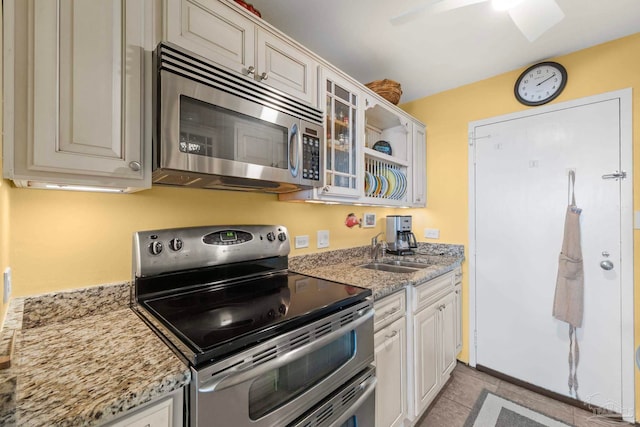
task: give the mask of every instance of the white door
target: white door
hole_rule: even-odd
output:
[[[578,370],[578,399],[598,406],[610,408],[632,420],[634,412],[633,379],[633,321],[631,193],[631,128],[630,109],[631,91],[627,90],[473,123],[469,126],[473,142],[470,151],[471,268],[472,320],[476,335],[476,346],[472,362],[562,395],[571,396],[568,386],[569,366],[568,362],[569,346],[568,325],[553,318],[552,313],[559,252],[561,248],[565,213],[568,202],[568,172],[573,169],[576,175],[575,192],[578,206],[582,208],[581,223],[585,278],[584,311],[583,325],[577,333],[580,352]],[[627,171],[626,180],[603,179],[604,174]],[[608,259],[615,265],[612,270],[604,270],[599,263]]]

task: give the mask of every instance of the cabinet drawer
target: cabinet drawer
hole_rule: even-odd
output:
[[[413,301],[413,308],[414,312],[421,308],[426,307],[440,298],[445,294],[453,290],[454,280],[454,272],[450,272],[415,287],[415,297]]]
[[[173,398],[167,398],[140,411],[129,416],[126,416],[109,427],[173,427]]]
[[[375,311],[374,320],[374,331],[377,331],[386,325],[398,318],[404,316],[406,308],[406,298],[404,288],[402,291],[395,293],[375,302],[374,307]]]

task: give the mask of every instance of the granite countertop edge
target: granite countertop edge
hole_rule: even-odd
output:
[[[0,426],[50,426],[96,426],[116,419],[129,411],[181,388],[191,382],[190,370],[129,307],[131,284],[124,282],[22,298],[11,299],[0,337],[0,354],[8,354],[11,338],[15,332],[14,355],[10,368],[0,371]],[[73,381],[82,376],[85,381]]]
[[[350,285],[371,289],[374,300],[379,300],[409,286],[419,285],[454,270],[462,265],[465,259],[463,245],[419,243],[417,249],[414,254],[405,256],[385,255],[385,259],[412,261],[428,264],[429,267],[410,273],[395,273],[361,268],[357,266],[371,262],[368,246],[293,257],[289,261],[289,269],[294,272]]]

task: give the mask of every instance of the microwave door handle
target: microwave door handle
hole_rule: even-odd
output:
[[[254,366],[250,363],[243,363],[219,374],[214,375],[211,379],[198,387],[198,392],[212,392],[230,387],[259,376],[274,369],[279,368],[299,358],[309,354],[322,347],[337,338],[355,329],[373,317],[375,311],[371,308],[359,311],[360,317],[352,322],[310,343],[288,352],[258,366]]]
[[[331,423],[329,427],[336,427],[341,426],[354,415],[374,391],[377,381],[377,377],[371,377],[360,384],[360,388],[365,389],[364,393],[350,406],[347,411],[340,415],[338,419]]]
[[[299,171],[300,135],[299,129],[297,124],[293,124],[289,132],[288,150],[289,164],[289,168],[292,176],[297,177]]]

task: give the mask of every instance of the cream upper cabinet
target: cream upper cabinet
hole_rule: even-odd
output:
[[[412,170],[412,122],[408,116],[400,110],[390,107],[375,96],[368,94],[365,100],[365,136],[363,142],[364,164],[364,175],[362,179],[364,183],[363,201],[372,204],[380,204],[388,206],[411,206]]]
[[[324,108],[325,112],[326,149],[325,166],[325,187],[320,190],[320,197],[334,196],[358,197],[361,191],[362,185],[360,178],[361,158],[359,142],[362,125],[362,111],[359,107],[362,97],[358,88],[331,70],[323,69],[320,74],[325,102]]]
[[[426,135],[425,126],[420,123],[414,122],[413,126],[412,151],[413,149],[412,170],[412,185],[411,198],[412,206],[417,207],[426,207]]]
[[[165,0],[165,39],[173,43],[230,69],[283,91],[312,105],[316,105],[317,83],[317,61],[293,42],[271,30],[266,25],[262,26],[248,16],[246,12],[233,3],[222,0]]]
[[[42,187],[48,185],[84,185],[106,187],[127,191],[150,187],[150,133],[145,132],[145,86],[143,78],[145,67],[145,44],[148,40],[148,22],[146,16],[153,6],[147,1],[97,0],[93,1],[63,0],[55,2],[15,1],[4,1],[5,47],[4,53],[6,98],[5,115],[5,176],[22,186]]]
[[[425,206],[425,177],[425,126],[398,108],[391,105],[362,85],[353,81],[338,71],[321,66],[319,93],[326,95],[326,103],[320,106],[326,113],[326,186],[321,189],[309,190],[278,195],[280,200],[304,200],[337,203],[396,207]]]

